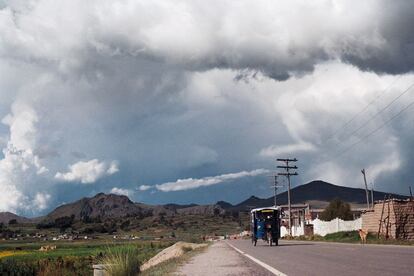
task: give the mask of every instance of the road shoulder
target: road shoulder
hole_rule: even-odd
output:
[[[217,276],[222,275],[240,275],[244,276],[251,275],[267,276],[274,275],[237,252],[225,242],[221,241],[213,244],[204,252],[190,259],[190,261],[180,267],[179,268],[175,275],[201,275],[199,276],[208,275],[213,275]]]

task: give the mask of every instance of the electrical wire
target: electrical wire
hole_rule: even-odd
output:
[[[399,116],[406,110],[412,106],[414,105],[414,101],[411,102],[411,103],[406,106],[392,117],[377,128],[370,132],[366,135],[361,138],[357,141],[346,148],[337,155],[336,156],[335,158],[337,158],[341,156],[363,141],[370,136],[374,134],[381,129],[387,125],[393,120]]]
[[[394,86],[394,84],[402,77],[400,76],[399,76],[378,95],[372,100],[363,108],[353,116],[341,127],[336,130],[327,138],[325,139],[329,140],[335,136],[337,134],[342,133],[343,129],[344,131],[348,125],[353,122],[356,118],[362,114],[374,103],[380,98],[384,95],[384,93]]]

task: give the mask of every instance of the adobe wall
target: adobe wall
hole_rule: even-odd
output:
[[[410,240],[414,240],[414,201],[394,201],[394,207],[396,223],[396,238],[401,239]]]
[[[377,202],[374,206],[373,211],[368,211],[362,215],[362,229],[367,230],[370,232],[377,234],[379,229],[379,226],[383,205],[384,209],[382,220],[383,220],[380,235],[385,236],[387,232],[387,218],[389,213],[388,236],[391,238],[409,240],[414,240],[414,201],[402,200],[386,200],[384,206],[383,201]]]
[[[387,200],[383,206],[383,201],[374,204],[373,211],[368,211],[362,214],[362,229],[367,230],[369,232],[377,234],[378,232],[381,218],[382,210],[384,206],[384,209],[382,217],[382,221],[383,219],[380,235],[386,236],[387,230],[388,225],[388,236],[392,238],[396,238],[395,218],[394,211],[394,207],[391,201]],[[386,219],[389,215],[389,224],[388,219]],[[385,219],[385,223],[384,222]]]

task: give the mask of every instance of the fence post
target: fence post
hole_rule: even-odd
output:
[[[339,222],[340,224],[340,219],[338,218],[336,218],[337,226],[337,232],[341,231],[340,230],[340,225]]]

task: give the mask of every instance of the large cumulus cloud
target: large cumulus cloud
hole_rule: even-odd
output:
[[[14,6],[12,1],[2,9],[0,18],[2,33],[1,51],[3,55],[24,60],[37,60],[47,66],[56,66],[63,72],[88,65],[91,51],[108,56],[144,57],[178,65],[190,70],[200,70],[217,67],[226,68],[259,70],[276,79],[284,79],[293,74],[311,70],[320,61],[338,58],[367,70],[389,73],[402,73],[410,71],[413,65],[413,36],[410,28],[413,24],[413,4],[406,1],[389,2],[385,1],[331,1],[324,0],[312,1],[240,1],[236,3],[231,1],[149,1],[63,1],[40,0]]]
[[[11,196],[5,197],[0,209],[26,212],[17,202],[28,202],[45,209],[56,203],[114,188],[128,192],[141,185],[154,185],[188,178],[199,179],[259,168],[272,169],[275,156],[297,154],[301,161],[301,181],[321,178],[345,185],[358,186],[360,168],[365,166],[382,189],[400,191],[404,185],[388,186],[389,178],[402,172],[408,180],[411,158],[404,149],[410,145],[412,136],[406,129],[412,125],[411,113],[404,114],[405,127],[393,122],[374,138],[384,142],[380,148],[364,143],[359,155],[346,154],[341,158],[335,159],[337,151],[364,136],[365,131],[380,125],[412,99],[409,93],[385,113],[374,120],[362,131],[349,136],[349,131],[358,126],[358,120],[333,136],[337,129],[394,81],[398,80],[382,99],[369,108],[362,119],[366,120],[411,83],[414,59],[412,25],[414,9],[409,1],[344,1],[87,1],[4,1],[0,8],[0,117],[5,118],[0,129],[0,144],[4,148],[0,184]],[[151,202],[186,201],[185,197],[192,193],[193,199],[204,202],[228,198],[238,200],[252,193],[247,182],[235,194],[230,188],[214,191],[206,187],[203,193],[192,192],[154,193],[150,188],[134,193],[135,199]],[[119,172],[112,175],[101,169],[98,177],[92,177],[94,185],[79,185],[77,189],[67,188],[77,183],[61,183],[55,179],[56,173],[65,171],[70,164],[85,164],[91,160],[119,160]],[[259,191],[264,197],[270,193],[264,177],[253,180],[261,182]],[[82,175],[71,170],[65,174],[74,182],[82,182]],[[32,176],[27,178],[28,170],[19,170],[29,162]],[[11,144],[23,155],[16,159]]]

